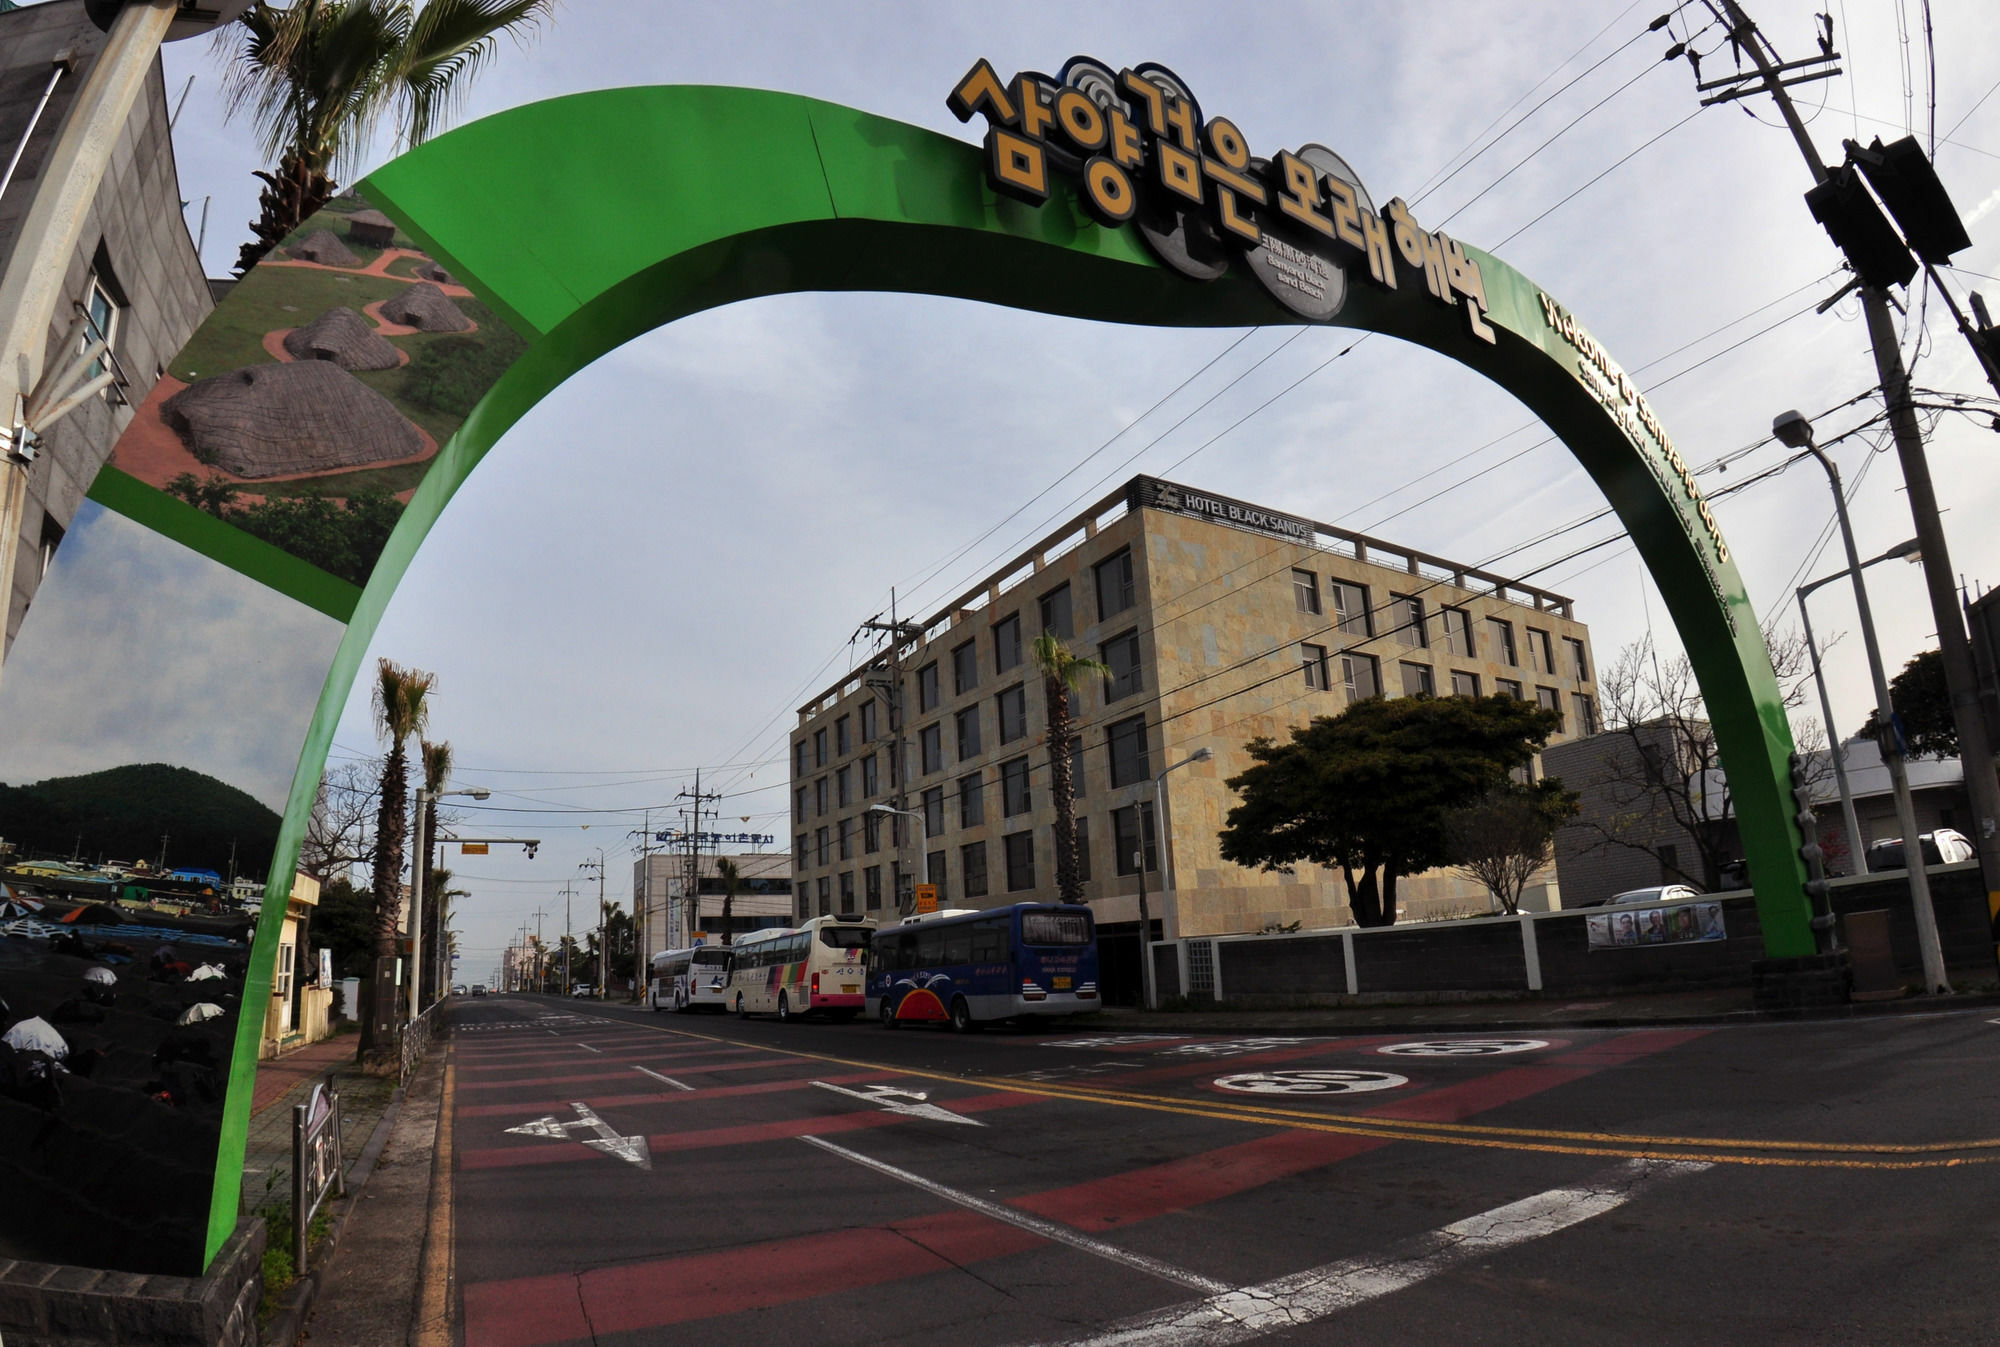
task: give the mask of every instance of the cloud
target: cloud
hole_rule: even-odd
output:
[[[162,762],[204,771],[282,812],[314,706],[343,629],[341,625],[132,521],[87,501],[80,509],[11,651],[0,687],[0,724],[8,728],[0,750],[0,779],[13,784],[96,771],[132,763]]]

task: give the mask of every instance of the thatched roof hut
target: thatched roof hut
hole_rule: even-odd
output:
[[[380,311],[385,319],[426,332],[448,332],[465,331],[472,326],[471,322],[433,282],[421,281],[406,287],[402,293],[384,302]]]
[[[292,258],[335,267],[352,268],[361,266],[360,260],[340,239],[328,230],[316,230],[287,250]]]
[[[336,306],[304,326],[287,333],[283,339],[284,348],[297,360],[329,360],[347,371],[390,369],[400,364],[400,353],[363,315],[351,308]]]
[[[366,209],[349,216],[348,238],[357,245],[379,249],[391,247],[394,241],[395,225],[387,216],[377,210]]]
[[[261,364],[199,381],[164,402],[162,415],[198,459],[239,477],[250,478],[339,470],[412,457],[423,451],[422,437],[390,401],[330,361],[312,360],[289,364]]]
[[[434,261],[425,260],[416,267],[415,274],[421,280],[435,282],[441,286],[457,284],[450,273],[443,267]]]

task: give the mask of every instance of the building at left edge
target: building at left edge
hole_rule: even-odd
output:
[[[0,542],[13,550],[12,591],[6,594],[5,646],[9,648],[91,483],[110,455],[115,442],[170,361],[214,306],[185,217],[170,134],[170,103],[157,55],[91,206],[78,246],[67,261],[61,302],[50,328],[45,369],[66,363],[61,346],[80,307],[108,334],[122,384],[106,389],[47,430],[28,475],[25,506],[17,535]],[[6,264],[59,130],[106,39],[77,2],[20,7],[0,0],[0,166],[21,149],[19,162],[0,199],[0,267]]]

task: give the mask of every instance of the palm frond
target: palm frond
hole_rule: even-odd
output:
[[[443,789],[451,773],[453,762],[453,750],[448,740],[434,743],[425,740],[421,748],[426,790],[434,795]]]
[[[555,0],[430,0],[415,16],[386,81],[397,89],[399,138],[410,148],[423,143],[461,107],[472,82],[496,52],[498,34],[507,33],[519,40],[553,10]]]

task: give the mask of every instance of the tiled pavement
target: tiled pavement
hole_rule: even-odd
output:
[[[306,1101],[314,1085],[331,1077],[341,1097],[343,1154],[348,1174],[352,1174],[362,1151],[396,1091],[396,1080],[363,1075],[356,1060],[357,1037],[347,1033],[259,1064],[244,1162],[242,1200],[245,1213],[289,1203],[291,1188],[292,1106]]]

